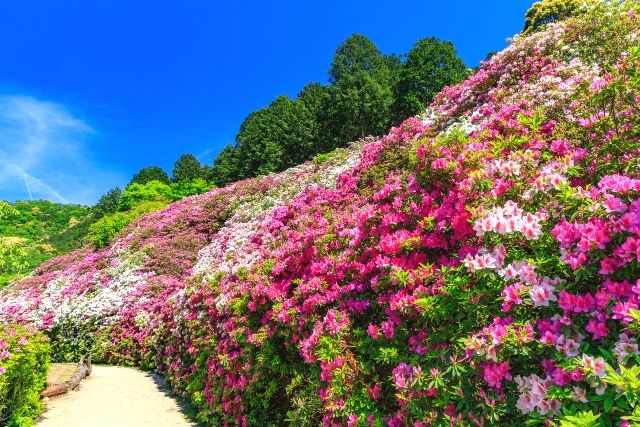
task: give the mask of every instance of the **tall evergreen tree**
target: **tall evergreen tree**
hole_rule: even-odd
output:
[[[336,50],[329,73],[331,82],[328,115],[328,127],[322,131],[328,133],[332,149],[356,139],[369,135],[378,135],[386,131],[391,122],[391,106],[393,102],[391,83],[394,79],[392,72],[396,70],[397,61],[392,57],[385,57],[368,38],[356,33],[345,40]]]
[[[364,71],[343,76],[331,89],[330,120],[330,133],[334,139],[332,149],[352,141],[371,135],[380,135],[388,129],[390,122],[390,111],[393,100],[391,89],[383,82],[378,81]]]
[[[214,168],[210,165],[203,165],[201,171],[201,178],[205,180],[208,183],[215,183],[215,173]]]
[[[240,160],[243,170],[243,176],[250,177],[278,171],[305,161],[313,155],[313,148],[318,137],[318,127],[313,114],[309,110],[302,102],[283,96],[278,96],[269,106],[250,115],[242,124],[237,138]]]
[[[331,139],[328,130],[330,117],[329,113],[331,98],[331,88],[318,83],[309,83],[298,93],[297,101],[303,104],[313,117],[317,128],[317,133],[311,149],[313,154],[330,151],[332,146]]]
[[[273,116],[269,106],[262,109],[252,113],[241,123],[240,130],[236,137],[236,141],[238,145],[238,152],[240,172],[240,176],[245,177],[252,177],[270,173],[278,170],[283,154],[279,141],[273,137],[278,133]]]
[[[174,182],[186,182],[194,180],[201,177],[202,171],[200,162],[191,154],[184,154],[178,158],[174,165],[172,173]]]
[[[91,208],[91,212],[95,220],[102,218],[106,215],[114,213],[118,211],[122,191],[117,187],[110,189],[105,195],[101,196],[97,203]]]
[[[238,149],[233,145],[226,145],[214,160],[214,163],[212,177],[216,186],[221,187],[227,184],[238,180],[245,177],[241,173],[241,168],[239,162]]]
[[[170,179],[167,173],[161,168],[157,166],[148,166],[138,171],[132,178],[129,185],[134,183],[143,184],[154,180],[162,182],[167,184],[170,183]]]
[[[467,68],[463,62],[457,55],[452,43],[439,40],[433,37],[419,39],[409,53],[406,60],[401,69],[398,81],[395,87],[394,117],[394,122],[398,123],[409,117],[420,113],[427,107],[434,97],[444,86],[459,82],[467,75]]]
[[[298,100],[293,100],[285,96],[279,96],[270,106],[271,114],[276,125],[275,129],[276,133],[272,136],[279,142],[282,150],[283,156],[277,170],[282,170],[300,164],[309,159],[315,154],[314,149],[318,138],[319,130],[314,114],[306,107],[305,103]]]
[[[379,79],[386,78],[378,74],[385,74],[386,63],[384,57],[374,43],[365,36],[358,34],[353,34],[344,41],[336,50],[329,70],[330,82],[334,84],[345,76],[354,74],[363,71]]]

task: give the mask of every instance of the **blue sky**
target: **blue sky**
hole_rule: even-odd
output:
[[[232,142],[243,118],[283,93],[292,97],[309,81],[326,82],[328,68],[335,48],[352,33],[366,34],[384,53],[407,53],[418,38],[433,36],[452,41],[466,64],[473,67],[491,51],[506,47],[505,39],[520,31],[525,12],[533,0],[437,1],[272,1],[220,2],[212,0],[149,1],[99,0],[33,0],[4,2],[0,7],[0,122],[0,200],[28,199],[25,179],[35,198],[90,204],[111,187],[126,185],[131,175],[144,166],[155,164],[170,172],[175,158],[184,153],[193,153],[208,164],[223,146]]]

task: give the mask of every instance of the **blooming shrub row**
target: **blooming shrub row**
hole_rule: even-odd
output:
[[[164,372],[175,389],[196,403],[201,421],[208,425],[347,425],[351,426],[548,425],[629,425],[640,420],[636,405],[640,393],[638,340],[640,293],[640,176],[637,159],[640,146],[640,50],[635,46],[639,29],[638,1],[617,3],[597,2],[580,15],[527,37],[518,37],[465,82],[443,90],[423,117],[411,118],[385,136],[280,174],[246,181],[178,202],[131,224],[114,246],[95,252],[89,248],[46,263],[30,278],[1,292],[0,312],[6,321],[32,323],[47,330],[63,354],[92,350],[108,362],[143,365]]]
[[[32,420],[41,413],[40,395],[45,388],[50,356],[50,349],[48,340],[43,333],[37,331],[32,327],[27,327],[16,325],[0,325],[0,425],[11,427],[20,427],[32,425]]]

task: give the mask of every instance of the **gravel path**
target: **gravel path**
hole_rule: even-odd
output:
[[[172,397],[160,377],[131,368],[94,365],[91,376],[82,381],[78,390],[59,397],[52,398],[46,402],[48,409],[36,425],[38,427],[148,427],[196,427],[197,425],[186,418],[178,402]]]

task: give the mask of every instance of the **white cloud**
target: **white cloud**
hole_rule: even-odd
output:
[[[101,193],[119,181],[118,177],[112,173],[102,171],[91,159],[86,150],[85,144],[89,137],[95,134],[94,130],[83,121],[75,117],[61,104],[39,100],[28,96],[0,96],[0,199],[14,200],[19,199],[29,199],[29,189],[34,199],[45,199],[58,202],[68,202],[88,204],[94,203]]]

